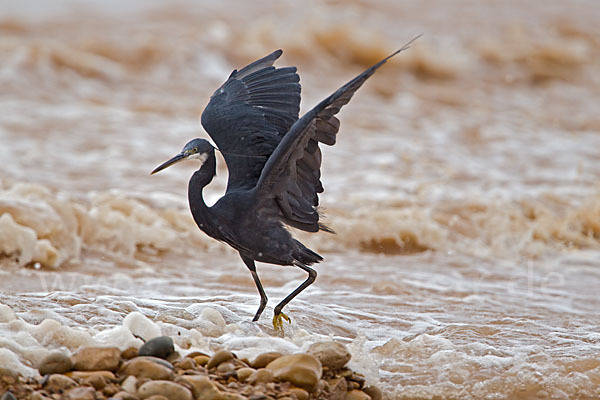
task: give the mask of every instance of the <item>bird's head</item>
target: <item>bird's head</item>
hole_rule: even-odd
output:
[[[203,164],[211,154],[214,154],[214,147],[206,140],[197,138],[188,142],[184,147],[181,152],[159,166],[150,173],[154,174],[172,165],[184,160],[191,159],[199,160]]]

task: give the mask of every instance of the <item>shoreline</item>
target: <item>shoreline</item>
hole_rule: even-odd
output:
[[[173,348],[173,339],[167,336],[158,336],[148,341],[139,348],[131,347],[122,352],[116,347],[83,347],[71,356],[60,350],[53,351],[43,359],[38,368],[39,376],[27,378],[5,368],[0,369],[0,391],[3,400],[18,399],[47,399],[56,398],[79,399],[116,399],[133,400],[150,398],[154,400],[165,399],[193,399],[225,400],[264,399],[301,400],[316,399],[379,400],[383,398],[380,388],[366,384],[365,377],[345,367],[351,356],[344,345],[333,341],[316,343],[306,353],[284,354],[277,352],[268,352],[260,354],[252,360],[238,358],[235,354],[222,348],[211,355],[198,351],[193,351],[183,356]]]

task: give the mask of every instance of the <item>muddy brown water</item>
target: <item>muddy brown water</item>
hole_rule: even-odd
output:
[[[175,335],[181,348],[223,346],[238,351],[296,350],[329,336],[350,345],[354,366],[394,398],[592,398],[600,396],[600,184],[600,45],[600,11],[593,1],[557,2],[362,2],[180,2],[169,7],[159,2],[1,2],[0,7],[0,242],[1,301],[23,321],[11,324],[7,307],[0,313],[1,359],[29,374],[43,351],[63,346],[72,350],[88,340],[110,342],[126,316],[138,311],[159,324],[164,333]],[[180,165],[153,177],[148,173],[194,137],[206,137],[197,119],[213,90],[235,69],[279,47],[285,51],[277,65],[298,65],[302,86],[304,111],[349,79],[420,32],[425,36],[368,82],[341,113],[342,127],[336,147],[324,149],[322,206],[336,234],[297,235],[305,244],[324,255],[317,282],[287,307],[293,322],[282,339],[270,327],[271,307],[258,325],[249,322],[259,301],[252,280],[236,254],[197,231],[186,204],[187,181],[195,166]],[[259,273],[273,305],[305,279],[300,270],[260,264]],[[223,193],[227,172],[221,159],[217,178],[207,190],[212,203]]]

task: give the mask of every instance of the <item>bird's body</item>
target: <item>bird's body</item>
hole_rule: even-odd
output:
[[[155,169],[154,173],[184,159],[198,159],[202,164],[189,181],[188,195],[191,211],[197,226],[209,236],[225,243],[237,250],[251,273],[261,296],[261,303],[253,321],[258,320],[268,300],[256,272],[255,261],[281,265],[294,265],[306,271],[310,277],[275,307],[273,322],[275,327],[281,329],[282,319],[290,320],[281,311],[286,304],[315,280],[316,272],[308,266],[322,261],[322,257],[292,237],[286,226],[290,226],[307,232],[332,231],[320,222],[318,207],[318,195],[323,189],[320,179],[321,154],[319,144],[334,145],[340,124],[335,115],[350,99],[356,90],[389,58],[407,48],[412,41],[404,47],[356,77],[299,118],[300,86],[295,67],[276,68],[271,65],[283,53],[278,50],[238,71],[234,70],[227,81],[215,91],[201,118],[202,124],[224,156],[229,172],[229,176],[226,192],[212,207],[207,206],[203,198],[203,188],[211,182],[216,172],[215,148],[205,139],[194,139],[186,144],[182,152]]]
[[[260,203],[257,199],[255,187],[238,189],[229,191],[211,207],[207,206],[202,196],[202,189],[209,184],[215,174],[216,161],[213,148],[208,148],[208,156],[199,170],[194,173],[189,183],[188,198],[192,214],[198,227],[210,237],[228,244],[239,252],[242,257],[246,257],[256,261],[280,265],[292,265],[295,260],[310,265],[323,259],[319,255],[309,250],[294,238],[278,219],[266,217],[261,217]],[[249,206],[249,209],[240,205]]]
[[[280,265],[292,265],[295,260],[310,265],[323,259],[319,255],[309,250],[299,242],[294,239],[290,233],[279,221],[271,219],[265,219],[263,223],[256,224],[256,216],[261,212],[255,208],[240,208],[239,204],[255,204],[255,190],[248,189],[235,191],[225,195],[211,207],[193,206],[191,210],[197,224],[208,236],[228,244],[239,252],[241,256],[250,258],[256,261]],[[198,192],[191,190],[190,195],[190,203],[197,204],[196,197]],[[190,182],[194,182],[197,177],[193,177]],[[252,231],[251,235],[245,234]],[[233,225],[236,229],[230,229]]]

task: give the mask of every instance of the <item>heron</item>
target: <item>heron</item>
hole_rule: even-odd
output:
[[[282,54],[282,50],[278,50],[231,73],[228,79],[215,91],[201,115],[201,124],[217,146],[200,137],[189,141],[179,153],[153,170],[151,175],[184,160],[196,160],[200,162],[200,168],[193,173],[188,185],[188,200],[192,215],[199,229],[211,237],[227,244],[237,251],[250,272],[260,296],[260,304],[252,320],[257,322],[267,304],[268,298],[257,273],[255,262],[298,267],[308,274],[307,279],[274,307],[273,325],[276,330],[283,331],[283,320],[290,322],[290,318],[282,311],[287,304],[316,280],[317,272],[309,266],[322,261],[323,257],[294,238],[288,227],[308,232],[334,232],[322,222],[318,195],[323,192],[320,169],[322,158],[320,144],[331,146],[335,144],[340,122],[336,115],[368,78],[392,57],[409,48],[419,35],[401,48],[372,66],[348,82],[300,117],[301,86],[296,66],[275,68],[274,63]],[[206,205],[202,191],[213,179],[216,174],[215,150],[222,152],[228,171],[228,178],[225,194],[212,206]]]

